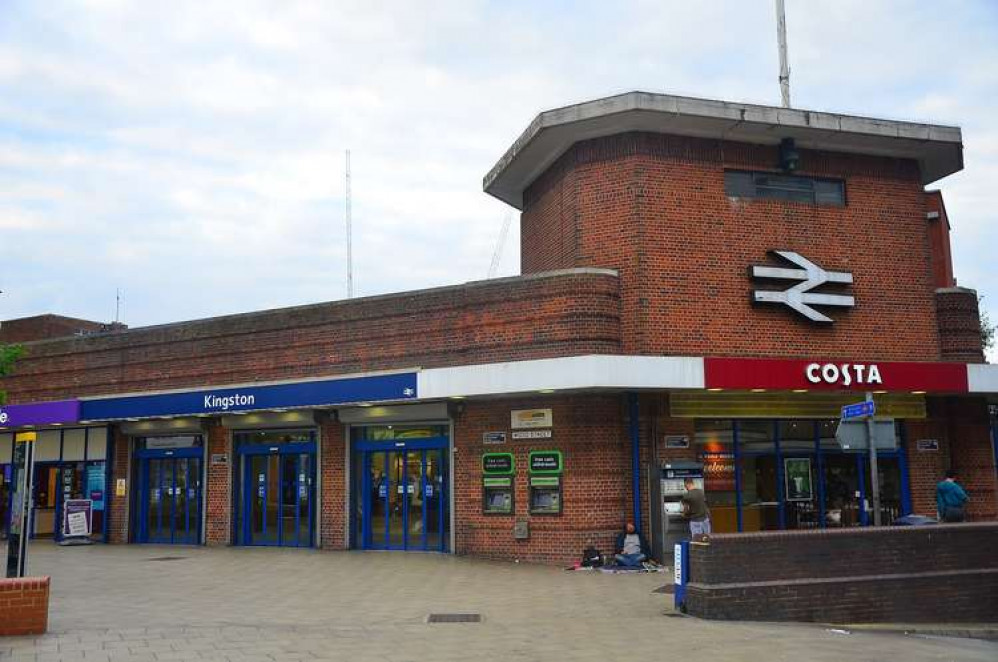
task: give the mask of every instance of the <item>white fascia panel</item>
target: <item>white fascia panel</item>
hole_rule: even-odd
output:
[[[968,364],[968,391],[972,393],[998,393],[998,365],[986,364]]]
[[[419,399],[529,392],[550,389],[558,390],[607,388],[618,389],[704,389],[704,370],[702,357],[670,357],[590,355],[570,357],[420,370],[417,376],[417,391]]]

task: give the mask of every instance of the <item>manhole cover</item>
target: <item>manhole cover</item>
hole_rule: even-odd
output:
[[[172,561],[183,560],[187,557],[177,556],[165,556],[161,557],[153,557],[146,560],[151,561],[155,561],[159,562]]]
[[[481,615],[477,613],[455,613],[451,614],[430,614],[427,619],[427,623],[477,623],[481,622]]]
[[[652,592],[656,593],[667,594],[674,594],[675,590],[675,586],[672,584],[668,584],[653,590]]]

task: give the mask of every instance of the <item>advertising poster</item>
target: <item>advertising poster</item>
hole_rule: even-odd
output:
[[[788,458],[784,460],[785,466],[786,497],[787,501],[810,501],[813,497],[811,470],[811,458]]]

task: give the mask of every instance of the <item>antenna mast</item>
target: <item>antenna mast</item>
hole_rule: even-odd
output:
[[[345,213],[346,229],[347,251],[347,297],[352,299],[353,295],[352,245],[352,225],[351,180],[350,149],[346,151],[345,166],[346,164],[345,177]]]
[[[507,212],[504,218],[500,233],[496,244],[488,272],[488,278],[490,279],[494,277],[498,270],[506,240],[507,235],[512,221],[512,212]]]
[[[120,321],[120,317],[121,295],[121,288],[116,288],[116,306],[115,319],[114,321],[117,325]]]
[[[790,108],[790,96],[789,71],[787,53],[786,19],[785,16],[785,4],[784,0],[776,0],[777,26],[780,70],[779,81],[781,90],[782,104],[783,108]]]

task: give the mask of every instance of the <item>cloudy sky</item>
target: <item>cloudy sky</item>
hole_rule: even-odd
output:
[[[634,89],[779,104],[773,0],[564,2],[449,0],[413,2],[259,0],[142,2],[110,0],[0,0],[0,240],[8,255],[0,271],[0,319],[50,312],[104,321],[114,319],[116,288],[123,290],[122,320],[134,326],[345,297],[344,151],[352,150],[355,292],[365,295],[484,279],[507,207],[481,192],[481,178],[539,110]],[[953,225],[954,258],[960,283],[980,290],[993,319],[998,318],[998,213],[991,195],[998,179],[998,1],[787,0],[793,102],[796,107],[960,125],[964,131],[966,170],[941,182]],[[502,252],[500,276],[518,273],[519,241],[515,223]]]

